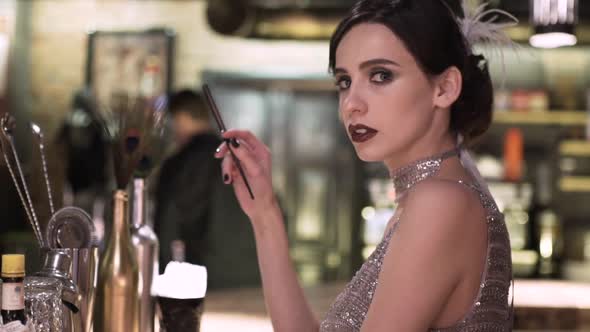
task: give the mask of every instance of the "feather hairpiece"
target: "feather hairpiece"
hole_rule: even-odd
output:
[[[461,0],[464,17],[456,17],[453,13],[453,11],[445,1],[441,0],[443,4],[451,13],[455,17],[461,31],[467,44],[468,55],[473,55],[475,44],[489,46],[489,54],[496,54],[500,56],[504,77],[506,72],[503,49],[506,48],[517,49],[518,45],[506,34],[505,28],[517,25],[519,20],[507,11],[494,8],[488,8],[489,3],[485,2],[477,6],[470,5],[470,1],[465,0]],[[504,83],[504,79],[502,79],[502,86]],[[505,20],[499,21],[500,18]]]
[[[504,29],[518,24],[518,19],[511,14],[503,10],[497,9],[488,9],[488,3],[484,3],[474,8],[463,1],[463,9],[465,14],[465,18],[459,18],[458,22],[470,49],[477,43],[488,45],[495,48],[503,46],[515,46],[515,44],[505,32]],[[497,22],[501,16],[509,20],[502,22]]]

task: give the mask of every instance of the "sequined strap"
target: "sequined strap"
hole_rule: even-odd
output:
[[[446,159],[460,154],[461,146],[458,146],[450,150],[437,155],[418,160],[408,165],[404,166],[393,172],[392,171],[391,177],[395,187],[396,195],[398,198],[404,195],[406,191],[421,181],[426,179],[436,174],[440,169],[442,161]]]
[[[444,160],[450,157],[454,156],[459,155],[460,152],[462,147],[460,146],[458,146],[448,151],[441,154],[439,158],[442,160]]]

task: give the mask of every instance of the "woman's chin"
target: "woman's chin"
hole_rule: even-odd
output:
[[[357,149],[356,148],[356,152],[359,159],[365,162],[380,162],[384,160],[383,156],[381,154],[373,153],[369,152],[371,151],[365,151]]]

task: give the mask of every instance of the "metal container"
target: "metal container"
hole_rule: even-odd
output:
[[[44,254],[44,265],[41,271],[35,274],[39,276],[52,277],[61,280],[63,285],[62,300],[64,303],[64,331],[83,332],[92,332],[93,315],[97,282],[97,275],[99,259],[99,251],[97,247],[91,248],[75,248],[45,249]]]

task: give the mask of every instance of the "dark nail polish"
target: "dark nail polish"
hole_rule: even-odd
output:
[[[240,146],[239,141],[238,143],[237,139],[233,138],[235,139],[231,139],[231,142],[234,147],[237,148]]]
[[[229,175],[225,174],[224,173],[223,179],[225,183],[228,183],[229,179]]]

